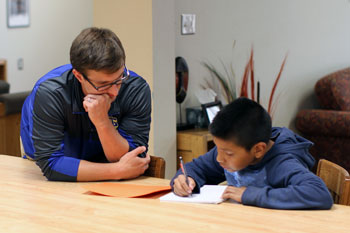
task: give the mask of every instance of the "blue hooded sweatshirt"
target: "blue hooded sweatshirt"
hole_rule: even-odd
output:
[[[196,187],[194,192],[198,192],[199,188],[206,184],[218,184],[226,180],[229,185],[240,187],[247,187],[242,196],[242,204],[277,209],[331,209],[333,202],[332,197],[323,181],[309,170],[313,166],[315,161],[308,151],[309,147],[313,145],[311,142],[297,135],[287,128],[279,128],[275,127],[272,130],[271,140],[275,143],[259,163],[247,167],[239,171],[234,172],[230,172],[222,168],[216,160],[217,156],[217,148],[215,147],[207,153],[195,159],[191,162],[185,165],[188,176],[192,177],[196,183]],[[173,181],[179,175],[183,173],[179,170],[171,181],[171,186],[173,186]]]

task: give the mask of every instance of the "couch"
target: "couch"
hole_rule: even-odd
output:
[[[330,74],[320,79],[315,86],[315,93],[322,109],[306,109],[302,110],[297,114],[296,121],[296,127],[304,137],[314,142],[314,146],[310,148],[310,153],[315,157],[317,165],[319,159],[323,158],[333,162],[343,167],[350,172],[350,68],[346,68]],[[312,170],[316,172],[316,166]]]

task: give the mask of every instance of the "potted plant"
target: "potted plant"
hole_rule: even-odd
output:
[[[228,103],[232,101],[236,98],[235,81],[235,77],[233,69],[233,64],[231,63],[228,69],[220,59],[225,71],[225,74],[220,73],[213,65],[207,62],[200,63],[208,70],[212,77],[216,79],[224,90],[225,97]],[[251,50],[250,57],[245,67],[244,73],[242,79],[240,87],[240,92],[239,96],[249,98],[259,103],[260,103],[260,82],[255,82],[254,65],[254,58],[253,60],[254,53],[252,48]],[[286,62],[287,54],[283,61],[278,74],[275,80],[270,92],[267,110],[270,115],[272,115],[275,109],[275,105],[273,100],[276,89]],[[250,97],[249,94],[248,88],[250,81]],[[255,88],[255,83],[256,85],[256,91]]]

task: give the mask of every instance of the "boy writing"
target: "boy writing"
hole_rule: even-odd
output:
[[[313,143],[297,135],[285,128],[271,128],[271,118],[264,108],[254,101],[244,98],[239,98],[223,108],[217,115],[210,126],[210,131],[214,138],[215,147],[207,153],[185,165],[190,185],[186,184],[185,178],[180,169],[171,181],[174,193],[180,196],[187,196],[193,192],[198,192],[200,187],[206,184],[218,184],[226,180],[229,186],[223,194],[224,200],[228,198],[243,204],[276,209],[331,209],[333,202],[332,197],[322,180],[308,170],[314,165],[314,160],[307,150]]]

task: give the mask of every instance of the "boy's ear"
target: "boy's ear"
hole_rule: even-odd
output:
[[[252,151],[257,159],[259,159],[263,157],[266,151],[267,144],[263,142],[258,142],[260,143],[255,144],[252,149]]]

